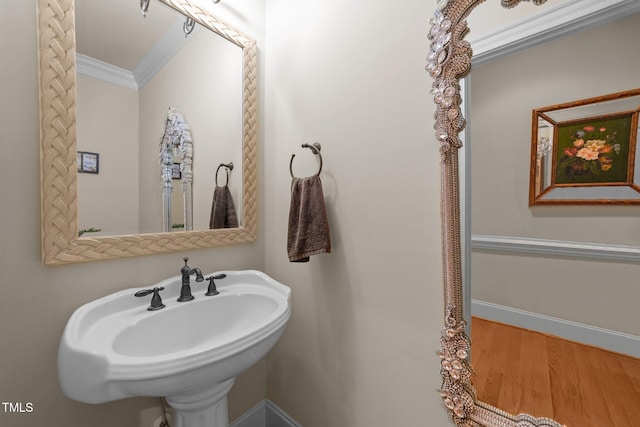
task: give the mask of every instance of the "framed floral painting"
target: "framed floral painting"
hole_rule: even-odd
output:
[[[530,192],[529,205],[552,204],[640,204],[640,164],[635,152],[638,132],[638,119],[640,108],[640,89],[629,91],[541,108],[533,110]]]
[[[557,137],[555,171],[554,177],[556,185],[580,186],[589,186],[607,184],[620,184],[627,185],[632,182],[633,158],[631,154],[635,153],[635,141],[631,140],[631,127],[635,113],[629,114],[599,117],[559,124],[556,129]]]

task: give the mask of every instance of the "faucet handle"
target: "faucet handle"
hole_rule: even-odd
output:
[[[152,300],[151,298],[151,303],[147,310],[152,311],[161,309],[165,307],[158,292],[164,290],[164,287],[155,287],[152,289],[148,289],[136,292],[134,297],[141,297],[146,296],[153,293]]]
[[[226,277],[226,274],[221,273],[223,274],[213,275],[205,279],[209,281],[208,291],[207,289],[206,297],[207,296],[211,296],[219,294],[219,292],[216,287],[214,280],[222,279]]]

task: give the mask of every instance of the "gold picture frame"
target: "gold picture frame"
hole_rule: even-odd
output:
[[[529,205],[606,204],[640,204],[640,157],[636,155],[638,127],[638,119],[640,112],[640,88],[626,91],[534,109],[532,113],[532,129],[530,175]]]

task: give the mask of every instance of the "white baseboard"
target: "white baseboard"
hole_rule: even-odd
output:
[[[472,315],[486,319],[556,336],[572,341],[577,342],[636,357],[640,359],[640,337],[610,330],[539,314],[472,299]]]
[[[279,407],[269,400],[265,399],[257,404],[243,415],[230,424],[230,427],[302,427]]]

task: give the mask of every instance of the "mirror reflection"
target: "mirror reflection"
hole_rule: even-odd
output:
[[[474,67],[470,81],[471,206],[473,241],[471,276],[473,326],[472,356],[478,399],[513,414],[523,413],[552,418],[566,425],[631,427],[637,424],[637,415],[631,410],[640,400],[640,329],[638,319],[637,255],[640,239],[637,229],[638,206],[585,205],[557,206],[529,206],[528,199],[533,109],[638,88],[637,69],[640,63],[635,42],[640,35],[640,15],[635,15]],[[599,110],[566,109],[534,122],[540,140],[546,137],[550,145],[553,141],[553,122],[608,114],[613,111],[632,111],[640,105],[637,99],[628,98],[629,104],[613,107],[598,105]],[[551,164],[538,166],[543,188],[550,181]]]
[[[590,204],[607,203],[611,204],[640,203],[640,156],[637,156],[638,112],[640,108],[640,90],[635,89],[627,91],[533,109],[530,193],[529,204]]]
[[[165,125],[165,115],[168,109],[165,102],[152,103],[158,114],[149,114],[157,130],[139,127],[140,133],[149,132],[151,137],[141,137],[139,147],[135,141],[110,153],[111,145],[116,146],[123,124],[111,119],[108,126],[97,124],[104,131],[83,144],[108,137],[103,152],[78,147],[77,134],[82,124],[78,124],[76,86],[76,24],[75,0],[40,0],[39,23],[40,120],[42,203],[42,256],[44,264],[51,265],[82,262],[214,247],[255,241],[257,234],[257,181],[256,158],[258,138],[257,129],[257,81],[258,69],[256,41],[206,10],[191,4],[190,0],[158,0],[149,6],[165,4],[189,17],[197,24],[187,41],[199,30],[200,25],[241,49],[242,89],[241,93],[242,115],[241,160],[236,178],[242,182],[241,199],[235,203],[242,208],[237,228],[209,229],[213,191],[211,182],[204,182],[207,195],[200,197],[194,183],[194,212],[205,218],[199,222],[194,217],[195,228],[204,227],[190,231],[162,232],[162,198],[160,190],[159,142]],[[105,213],[120,219],[119,211],[126,204],[138,218],[125,225],[117,224],[119,230],[133,228],[145,233],[119,234],[124,231],[103,231],[78,235],[84,230],[100,230],[101,225],[78,224],[78,211],[85,194],[98,208],[92,212],[104,215],[98,219],[106,221]],[[209,110],[188,111],[172,101],[173,108],[183,108],[181,112],[190,125],[196,150],[194,159],[213,171],[218,161],[197,154],[209,139],[198,136],[193,128],[201,129],[196,116],[206,117],[205,123],[215,120]],[[177,94],[194,93],[190,78],[171,82],[170,88]],[[54,8],[64,14],[67,32],[51,31],[59,25],[58,17],[47,14]],[[88,155],[86,167],[94,175],[77,172],[79,153]],[[102,97],[94,105],[109,105],[111,92],[96,94]],[[213,100],[215,94],[203,91],[200,102]],[[129,8],[125,15],[140,18],[140,10]],[[185,71],[178,66],[168,71],[166,76]],[[198,68],[190,71],[189,76],[210,72]],[[107,170],[112,174],[106,179],[87,180],[89,176],[104,178]],[[201,58],[211,48],[193,53]],[[185,19],[183,15],[177,23],[181,32]],[[110,113],[124,107],[115,102]],[[199,199],[207,207],[200,209],[195,207]],[[158,232],[145,232],[150,223]],[[85,181],[84,191],[78,183],[80,177]],[[171,51],[171,47],[163,47],[159,53]],[[148,145],[153,147],[152,153],[142,149]],[[135,171],[139,174],[126,175],[124,171]],[[146,39],[146,34],[138,34],[137,39]],[[111,24],[120,20],[103,19]],[[128,197],[119,197],[119,192],[127,193]],[[146,113],[140,110],[141,123]],[[184,47],[175,51],[179,54],[185,51]],[[135,110],[124,118],[135,116]],[[194,165],[195,171],[199,177],[198,165]],[[153,221],[146,221],[147,217],[153,217]],[[123,20],[120,28],[126,27]]]
[[[80,230],[90,230],[83,237],[189,230],[206,230],[212,228],[217,166],[232,163],[237,167],[219,180],[228,190],[224,201],[233,205],[237,218],[236,227],[242,225],[242,143],[243,55],[242,48],[197,24],[187,36],[184,30],[185,16],[158,1],[153,1],[144,17],[137,2],[117,0],[107,2],[76,0],[77,74],[77,150],[99,154],[99,174],[78,173],[78,225]],[[171,153],[163,152],[168,118],[176,111],[189,127],[192,147],[187,148],[178,142],[172,146]],[[108,22],[119,22],[116,27]]]

